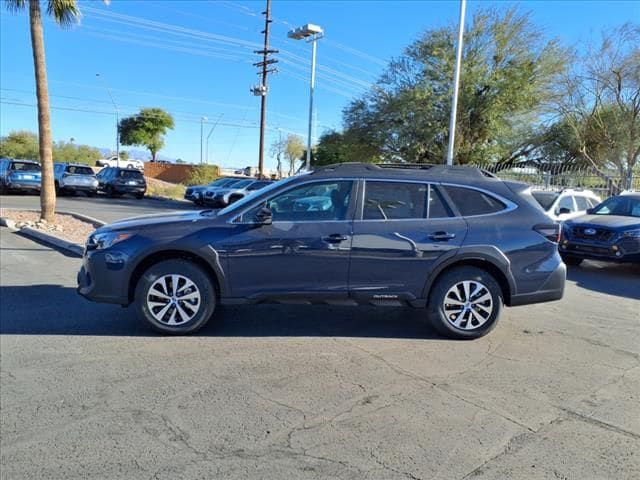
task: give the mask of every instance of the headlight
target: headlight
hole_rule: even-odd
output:
[[[86,246],[88,250],[97,249],[105,249],[110,247],[133,236],[133,233],[127,232],[107,232],[103,233],[95,233],[90,236],[87,242]]]
[[[640,229],[636,229],[632,230],[629,230],[625,231],[622,233],[623,237],[630,238],[640,238]]]

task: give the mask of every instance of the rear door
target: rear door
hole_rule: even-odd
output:
[[[385,180],[365,180],[362,186],[358,211],[353,226],[353,235],[349,281],[350,295],[358,301],[373,301],[378,304],[420,298],[427,279],[437,259],[448,252],[459,248],[463,243],[467,229],[465,219],[455,218],[436,188],[428,183]]]

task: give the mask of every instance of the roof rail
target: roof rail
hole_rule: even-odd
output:
[[[408,163],[382,163],[378,164],[375,164],[381,168],[391,168],[412,169],[421,169],[426,170],[439,165],[432,164]]]

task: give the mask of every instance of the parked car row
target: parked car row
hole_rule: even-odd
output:
[[[140,199],[144,196],[147,187],[145,179],[142,173],[136,169],[112,167],[105,167],[96,175],[91,167],[82,164],[62,163],[54,163],[54,183],[57,196],[82,192],[91,197],[102,191],[112,197],[131,194]],[[39,193],[41,188],[41,166],[38,162],[30,160],[0,159],[0,194],[15,192],[32,192]]]
[[[198,205],[205,205],[214,208],[223,208],[245,197],[250,194],[267,186],[272,183],[272,181],[241,178],[221,178],[207,185],[195,186],[191,186],[186,189],[184,197],[186,199],[192,201]]]

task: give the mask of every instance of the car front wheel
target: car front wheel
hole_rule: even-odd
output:
[[[482,269],[468,266],[454,268],[446,272],[437,280],[430,293],[428,309],[428,317],[435,329],[440,333],[448,337],[456,339],[474,339],[485,335],[491,331],[496,325],[503,306],[502,292],[500,286],[492,275]]]
[[[135,307],[139,315],[152,329],[165,334],[179,335],[193,333],[205,325],[213,313],[217,302],[215,288],[208,274],[200,267],[191,261],[175,259],[163,261],[151,266],[142,276],[137,284],[135,292]]]
[[[583,262],[583,258],[569,256],[561,255],[561,257],[563,261],[566,265],[573,266],[578,266]]]

